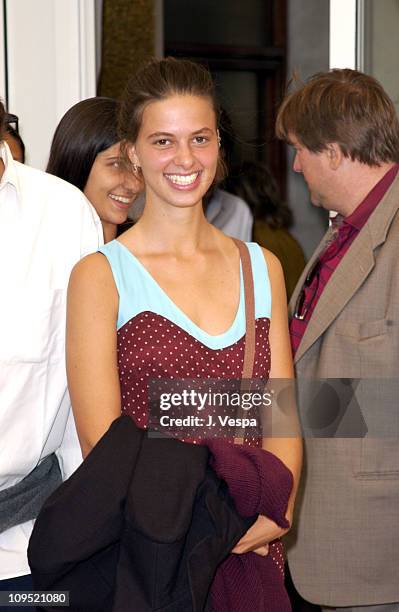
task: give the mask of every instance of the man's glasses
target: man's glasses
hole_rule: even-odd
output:
[[[5,120],[6,126],[12,125],[10,126],[14,128],[14,129],[17,134],[19,134],[19,121],[18,116],[15,115],[10,113],[6,113]]]
[[[300,320],[304,320],[316,296],[320,280],[320,271],[321,267],[319,258],[317,259],[312,267],[309,271],[301,291],[298,296],[295,307],[294,313],[294,317]],[[306,289],[312,286],[314,285],[310,296],[306,301]]]

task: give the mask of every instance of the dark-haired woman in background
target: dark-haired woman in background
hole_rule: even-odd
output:
[[[290,298],[305,264],[304,254],[300,245],[288,230],[293,221],[293,214],[287,204],[281,199],[277,184],[266,164],[258,162],[248,162],[243,163],[239,172],[234,173],[229,177],[227,189],[247,202],[251,209],[254,216],[253,239],[260,245],[267,248],[278,257],[283,269],[288,300]]]
[[[80,189],[84,193],[96,210],[102,222],[105,243],[113,240],[120,232],[127,220],[128,212],[141,188],[141,181],[120,158],[120,140],[118,136],[117,121],[119,101],[104,97],[94,97],[82,101],[70,108],[61,120],[55,132],[51,147],[49,160],[46,171],[71,183]]]

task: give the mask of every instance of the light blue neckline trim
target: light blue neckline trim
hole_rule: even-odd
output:
[[[237,337],[234,342],[240,339],[245,333],[245,306],[243,282],[241,262],[240,263],[240,287],[239,302],[235,317],[231,325],[225,332],[215,335],[209,334],[190,319],[175,303],[135,255],[124,245],[120,241],[116,240],[117,244],[125,254],[135,265],[151,284],[154,289],[159,295],[162,301],[166,302],[172,312],[175,316],[171,317],[166,314],[162,313],[162,308],[158,308],[150,311],[166,317],[166,318],[183,329],[192,336],[210,348],[218,348],[230,345],[232,336]],[[126,315],[122,321],[118,321],[118,329],[128,322],[133,317]]]
[[[110,262],[119,294],[119,305],[117,329],[121,328],[130,320],[142,312],[148,311],[163,317],[179,327],[194,338],[209,348],[215,350],[224,348],[235,343],[245,335],[245,305],[242,267],[240,262],[240,296],[238,308],[233,322],[229,329],[219,335],[211,335],[196,325],[173,301],[140,261],[127,247],[117,240],[113,240],[100,249]],[[270,295],[268,296],[269,283],[266,263],[259,246],[254,243],[247,243],[251,256],[255,285],[255,314],[257,318],[270,316]],[[132,283],[131,270],[132,265],[137,271]]]

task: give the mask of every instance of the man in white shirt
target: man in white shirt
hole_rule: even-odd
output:
[[[205,212],[207,220],[226,234],[232,237],[248,242],[252,240],[253,216],[248,204],[242,199],[237,196],[216,187],[205,200]]]
[[[4,140],[4,106],[0,104],[0,432],[0,590],[25,590],[31,588],[26,551],[38,505],[60,479],[68,477],[81,461],[81,457],[70,409],[64,359],[66,288],[72,267],[83,256],[96,250],[103,242],[101,224],[94,210],[80,191],[62,180],[14,161]],[[22,499],[21,507],[15,507],[14,500]]]

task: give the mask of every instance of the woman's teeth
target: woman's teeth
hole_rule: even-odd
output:
[[[109,194],[109,197],[112,199],[116,201],[127,205],[131,203],[131,198],[129,198],[112,194]]]
[[[181,175],[167,174],[165,175],[167,179],[171,181],[172,183],[183,186],[189,185],[195,182],[200,172],[196,172],[189,175]]]

